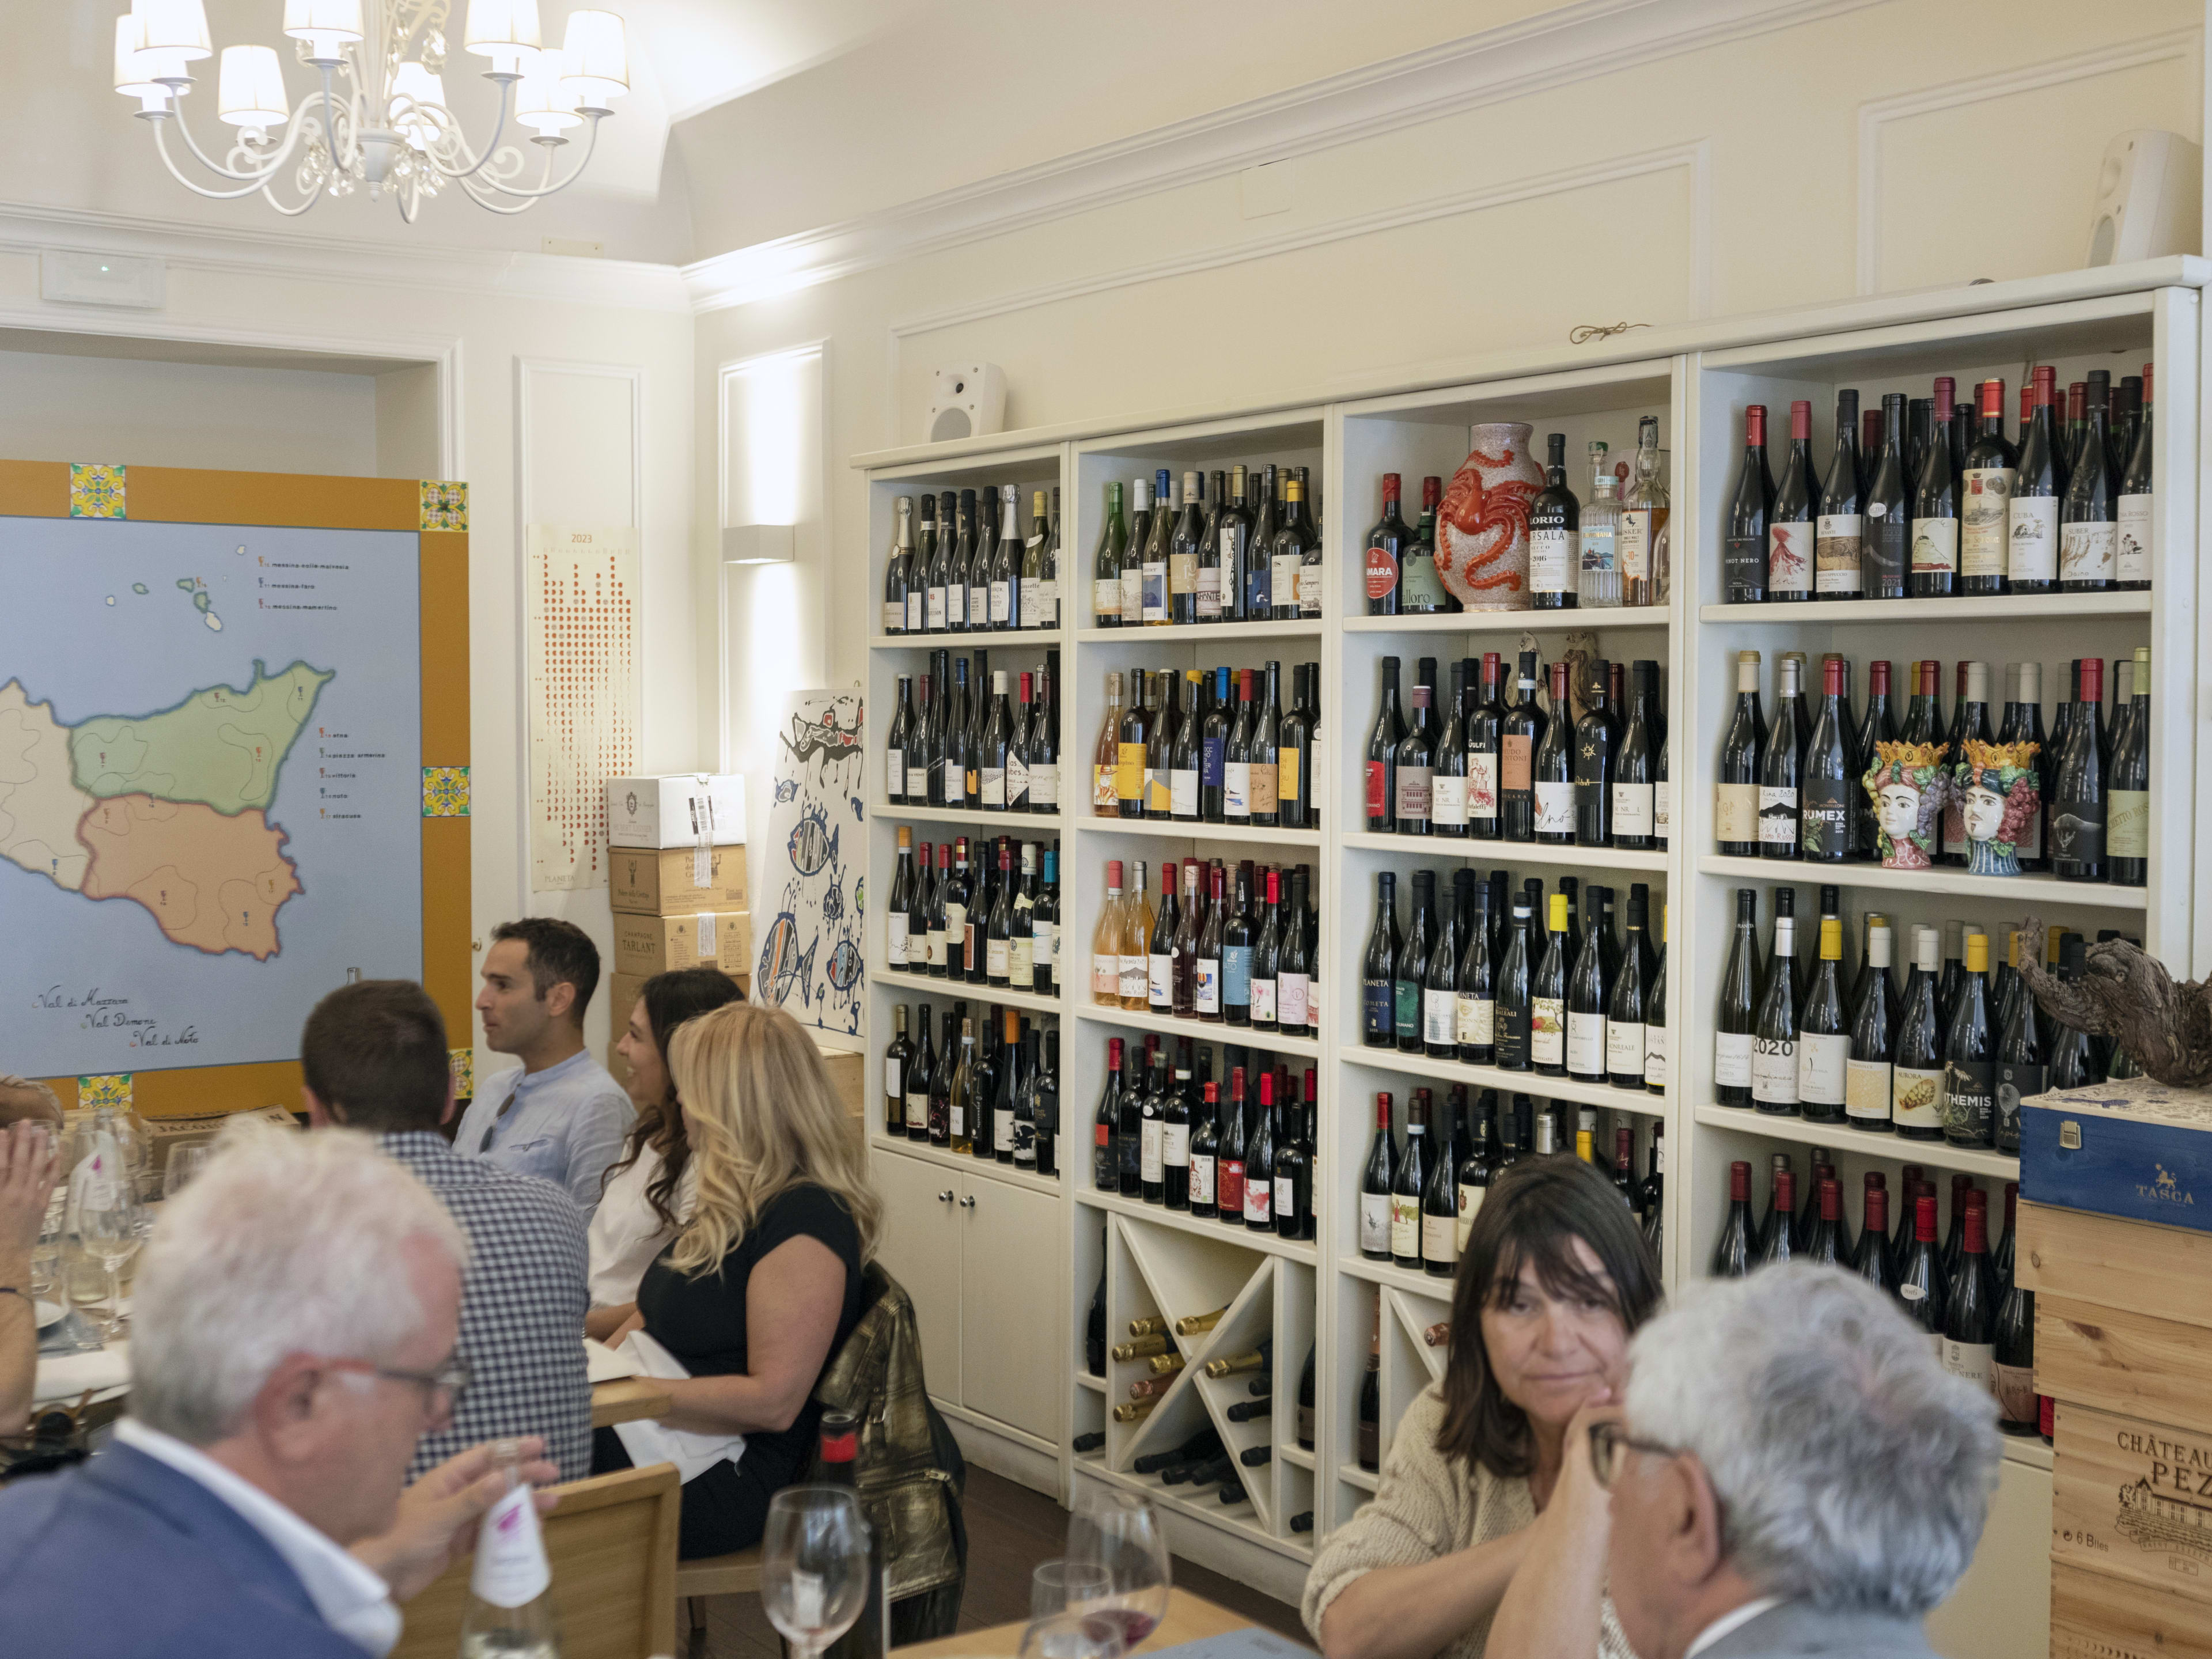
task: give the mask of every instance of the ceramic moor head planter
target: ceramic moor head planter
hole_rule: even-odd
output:
[[[2009,876],[2021,874],[2018,856],[2019,845],[2030,838],[2040,805],[2039,779],[2033,763],[2040,745],[2032,741],[1998,744],[1968,738],[1953,786],[1960,799],[1969,848],[1969,874]]]
[[[1923,870],[1932,867],[1936,832],[1950,786],[1940,744],[1884,741],[1876,744],[1877,762],[1863,777],[1875,814],[1882,865],[1890,869]]]

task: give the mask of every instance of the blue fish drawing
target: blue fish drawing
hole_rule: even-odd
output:
[[[856,911],[862,915],[866,915],[865,876],[856,878],[854,884],[854,902]]]
[[[845,905],[841,886],[833,880],[825,889],[822,896],[822,910],[824,920],[832,922],[841,920],[844,914]]]
[[[757,981],[778,1005],[787,1001],[792,986],[798,985],[801,1007],[811,1000],[811,981],[818,939],[809,942],[803,954],[799,951],[799,929],[793,912],[787,910],[779,913],[767,933],[759,957]]]
[[[840,725],[836,707],[833,704],[818,721],[806,720],[794,713],[790,718],[790,733],[783,739],[794,759],[803,761],[822,757],[832,760],[860,751],[860,712],[856,705],[851,725]]]
[[[862,963],[861,952],[850,939],[840,942],[830,957],[825,972],[830,986],[841,994],[850,991],[860,976]]]
[[[801,876],[813,877],[837,858],[842,829],[834,831],[828,827],[826,809],[817,805],[805,808],[788,840],[788,849],[794,870]]]
[[[799,786],[797,778],[787,778],[778,781],[775,787],[775,799],[779,804],[791,802],[796,799]]]

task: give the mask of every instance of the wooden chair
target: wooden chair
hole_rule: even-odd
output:
[[[563,1659],[648,1659],[675,1652],[678,1542],[681,1488],[674,1465],[665,1463],[587,1479],[556,1487],[562,1501],[543,1521],[554,1595],[561,1621]],[[404,1632],[392,1659],[449,1659],[458,1650],[473,1558],[457,1562],[404,1608]]]
[[[757,1546],[725,1555],[678,1563],[675,1574],[675,1594],[687,1604],[692,1652],[700,1652],[704,1626],[704,1599],[714,1595],[757,1593],[761,1581],[761,1548]]]

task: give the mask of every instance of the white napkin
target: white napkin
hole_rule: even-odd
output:
[[[87,1352],[40,1357],[36,1365],[33,1398],[40,1403],[75,1400],[88,1389],[104,1390],[128,1386],[130,1379],[129,1343],[120,1340],[110,1342],[104,1349]]]
[[[745,1440],[742,1435],[720,1436],[673,1429],[647,1419],[615,1424],[614,1429],[636,1468],[665,1462],[676,1465],[681,1483],[687,1483],[726,1458],[735,1464],[743,1455]],[[690,1374],[681,1362],[641,1329],[633,1331],[616,1353],[629,1357],[639,1367],[637,1374],[667,1380],[687,1380]]]
[[[597,1340],[586,1337],[584,1340],[587,1365],[587,1381],[592,1384],[640,1376],[643,1370],[631,1355],[609,1347]]]

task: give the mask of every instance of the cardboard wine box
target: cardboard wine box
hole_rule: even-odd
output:
[[[745,836],[745,797],[743,775],[695,775],[609,779],[606,783],[610,845],[618,848],[659,849],[693,847],[703,840],[714,845],[742,844]]]
[[[691,848],[658,850],[616,848],[610,848],[610,890],[611,908],[617,912],[663,916],[749,909],[744,846],[733,844],[703,850]]]
[[[2202,1231],[2212,1231],[2212,1092],[2179,1089],[2146,1079],[2128,1079],[2085,1088],[2033,1097],[2022,1101],[2021,1198],[2035,1202]]]
[[[735,975],[744,975],[750,965],[751,934],[749,913],[738,910],[709,911],[672,916],[617,913],[613,919],[613,969],[617,975],[640,976],[702,965],[715,967]]]

